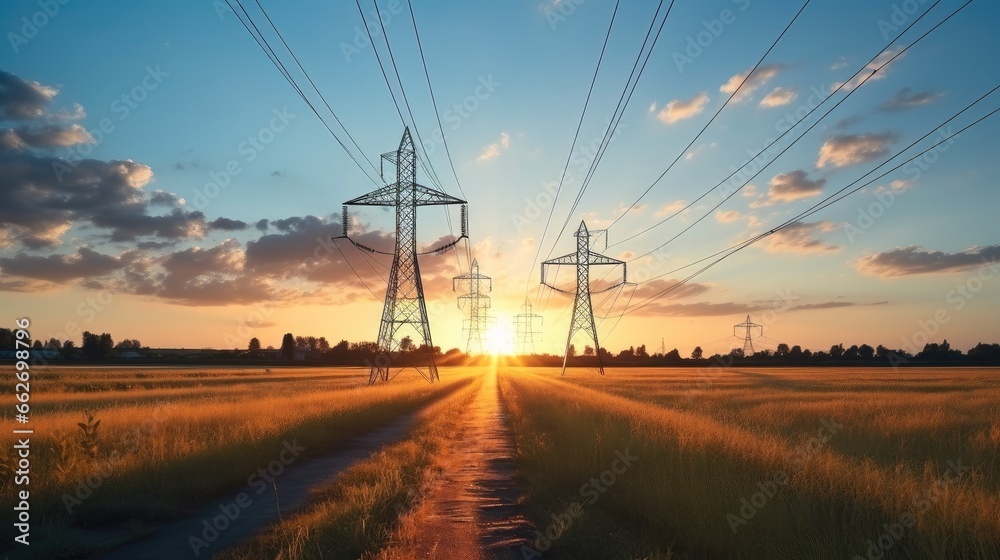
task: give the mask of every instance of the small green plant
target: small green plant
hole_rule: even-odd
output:
[[[82,422],[76,423],[84,434],[79,443],[91,458],[96,458],[99,450],[99,443],[98,428],[101,422],[100,420],[95,420],[94,416],[88,410],[85,411],[86,417],[86,423]]]

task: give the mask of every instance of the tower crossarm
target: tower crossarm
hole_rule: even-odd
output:
[[[574,266],[578,264],[576,252],[565,255],[544,261],[543,261],[542,265],[574,265]]]
[[[605,256],[594,252],[589,252],[589,264],[594,265],[625,265],[624,261]]]
[[[415,204],[418,206],[442,205],[461,204],[466,204],[466,201],[435,189],[418,184],[414,184],[413,187],[415,191]]]
[[[367,206],[396,206],[397,185],[394,183],[377,189],[376,190],[344,202],[344,205]]]

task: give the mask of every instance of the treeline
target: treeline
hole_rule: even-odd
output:
[[[115,344],[110,333],[95,334],[85,330],[81,336],[81,342],[79,347],[73,340],[62,341],[56,338],[51,338],[45,341],[39,339],[33,340],[31,347],[33,351],[41,351],[51,355],[58,355],[63,358],[76,359],[86,358],[99,360],[117,357],[124,351],[134,351],[143,348],[139,340],[126,339]],[[16,343],[15,331],[7,328],[0,328],[0,350],[15,350]]]

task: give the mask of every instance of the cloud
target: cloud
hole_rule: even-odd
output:
[[[0,133],[0,245],[9,246],[19,243],[30,249],[59,245],[63,235],[73,227],[96,228],[113,241],[134,241],[141,237],[152,236],[170,240],[202,237],[208,227],[203,214],[179,208],[182,200],[161,190],[147,196],[143,190],[153,179],[153,171],[149,166],[129,160],[102,161],[94,159],[68,160],[48,154],[48,148],[65,147],[94,142],[89,133],[77,124],[68,125],[51,122],[60,115],[49,112],[49,104],[58,91],[54,88],[27,82],[9,73],[0,72],[0,118],[12,122],[12,127]],[[151,206],[173,206],[166,215],[154,215],[149,212]]]
[[[791,103],[796,100],[798,96],[797,91],[793,88],[776,87],[763,98],[759,104],[761,107],[770,108],[783,106]]]
[[[888,154],[890,145],[898,138],[895,133],[887,131],[882,133],[870,133],[855,135],[845,135],[835,136],[827,140],[820,149],[817,164],[817,168],[824,168],[828,166],[839,168],[876,159]]]
[[[494,160],[500,156],[503,150],[509,149],[510,143],[510,137],[508,133],[502,132],[498,141],[491,144],[483,148],[483,152],[475,158],[475,163],[482,163]]]
[[[838,82],[831,86],[831,91],[838,90],[841,86],[848,91],[852,91],[867,81],[874,81],[883,79],[888,71],[889,67],[888,62],[901,51],[901,46],[894,49],[891,48],[882,53],[869,63],[855,76],[847,82]],[[902,59],[902,55],[894,60]]]
[[[690,161],[693,159],[707,148],[711,148],[713,149],[717,147],[717,143],[713,142],[712,143],[702,144],[696,147],[690,151],[685,154],[684,158],[686,161]]]
[[[686,205],[685,201],[681,200],[677,200],[667,204],[658,210],[654,213],[654,217],[662,217],[674,214],[682,210]]]
[[[784,68],[783,64],[760,65],[747,79],[749,70],[732,76],[727,82],[720,87],[720,92],[730,94],[736,93],[732,98],[733,102],[738,103],[746,99],[756,90],[778,75]]]
[[[817,234],[827,233],[838,230],[840,226],[830,221],[810,222],[795,222],[771,235],[763,241],[765,249],[770,252],[793,252],[797,253],[826,252],[836,251],[840,248],[815,238]]]
[[[740,212],[733,210],[728,211],[720,211],[716,212],[715,217],[719,222],[727,224],[732,223],[736,221],[740,218]]]
[[[958,253],[947,253],[939,251],[927,251],[918,246],[901,247],[863,257],[856,262],[856,268],[863,273],[884,277],[893,277],[918,274],[944,273],[974,270],[988,264],[992,267],[996,267],[996,262],[1000,257],[1000,245],[989,245],[981,247],[974,247]]]
[[[666,106],[657,113],[657,118],[663,122],[670,124],[693,117],[702,112],[709,99],[707,92],[700,92],[689,100],[674,100],[667,103]]]
[[[845,67],[849,64],[848,63],[845,57],[841,57],[841,58],[831,65],[830,70],[835,71]]]
[[[177,194],[158,189],[151,194],[149,200],[149,204],[153,206],[162,206],[173,207],[182,206],[186,204],[185,200]]]
[[[99,277],[106,275],[123,267],[122,259],[100,253],[82,246],[76,253],[65,255],[34,256],[21,252],[12,257],[0,258],[0,268],[6,276],[16,276],[47,281],[57,284],[63,284],[75,279]]]
[[[641,282],[635,292],[633,299],[637,301],[652,297],[660,296],[665,290],[671,290],[662,297],[668,300],[674,300],[687,298],[697,296],[708,292],[711,288],[710,284],[691,282],[680,284],[680,280],[676,279],[655,279]]]
[[[224,231],[239,231],[244,230],[248,227],[248,223],[238,220],[236,220],[220,217],[208,223],[209,229]]]
[[[819,195],[825,183],[825,179],[810,180],[806,172],[799,170],[789,172],[776,175],[769,181],[769,188],[765,201],[752,203],[751,206],[755,208],[780,203],[790,202]]]
[[[23,126],[12,129],[8,129],[0,132],[0,146],[3,150],[16,151],[31,149],[44,149],[60,147],[68,147],[80,144],[93,144],[95,140],[88,131],[78,124],[73,124],[67,127],[59,125],[48,124],[39,126]]]
[[[929,104],[940,98],[944,94],[932,92],[917,92],[911,93],[910,87],[905,87],[900,90],[891,98],[881,105],[880,109],[886,111],[900,111],[915,107]]]
[[[657,107],[657,103],[654,99],[654,101],[652,101],[648,109],[648,113],[652,114],[656,112]]]
[[[0,70],[0,120],[29,120],[38,119],[48,115],[48,105],[55,96],[59,90],[33,81],[27,81],[11,73]]]

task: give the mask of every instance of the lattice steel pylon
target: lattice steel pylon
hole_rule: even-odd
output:
[[[590,232],[582,220],[580,226],[574,235],[577,239],[577,247],[576,252],[542,262],[541,270],[541,283],[550,288],[565,293],[571,293],[546,283],[546,266],[575,265],[577,270],[577,281],[572,318],[571,319],[562,369],[562,376],[565,372],[569,351],[574,335],[581,330],[590,335],[593,340],[597,357],[599,374],[604,375],[603,362],[593,312],[589,279],[590,266],[601,265],[621,265],[623,269],[622,281],[595,293],[613,289],[627,282],[627,264],[623,261],[611,258],[592,251],[590,247]]]
[[[384,162],[396,165],[396,181],[369,193],[345,202],[343,209],[343,235],[357,247],[372,252],[381,252],[354,242],[348,235],[348,206],[395,206],[396,230],[395,246],[377,344],[375,358],[370,371],[370,384],[389,380],[393,357],[400,349],[399,329],[408,325],[415,330],[427,352],[427,369],[426,373],[417,366],[413,366],[429,383],[439,379],[437,367],[434,361],[434,352],[425,299],[419,269],[418,254],[445,251],[467,236],[467,216],[466,201],[416,183],[417,156],[408,126],[396,151],[382,154],[382,169],[384,181]],[[417,252],[416,229],[417,207],[422,206],[462,204],[462,235],[447,245],[422,253]]]
[[[522,356],[528,354],[535,354],[535,337],[538,336],[540,341],[542,333],[534,329],[534,322],[536,319],[541,326],[544,318],[540,315],[532,313],[532,307],[527,298],[524,304],[521,308],[522,313],[515,315],[514,320],[515,335],[517,339],[516,348],[516,353]]]
[[[466,354],[471,354],[474,344],[479,354],[483,354],[483,339],[485,327],[495,323],[495,317],[491,317],[488,311],[491,307],[491,297],[482,291],[485,283],[486,293],[492,292],[492,281],[491,277],[480,274],[478,262],[474,258],[469,272],[453,278],[453,291],[458,292],[459,284],[468,284],[468,292],[458,296],[458,309],[467,309],[470,318],[463,320],[463,331],[466,336],[467,344]]]
[[[752,343],[752,330],[758,328],[761,330],[758,336],[763,336],[763,325],[752,323],[748,314],[745,322],[735,325],[734,326],[734,336],[736,336],[736,329],[745,329],[744,345],[743,350],[744,356],[750,356],[754,354],[754,351]]]

